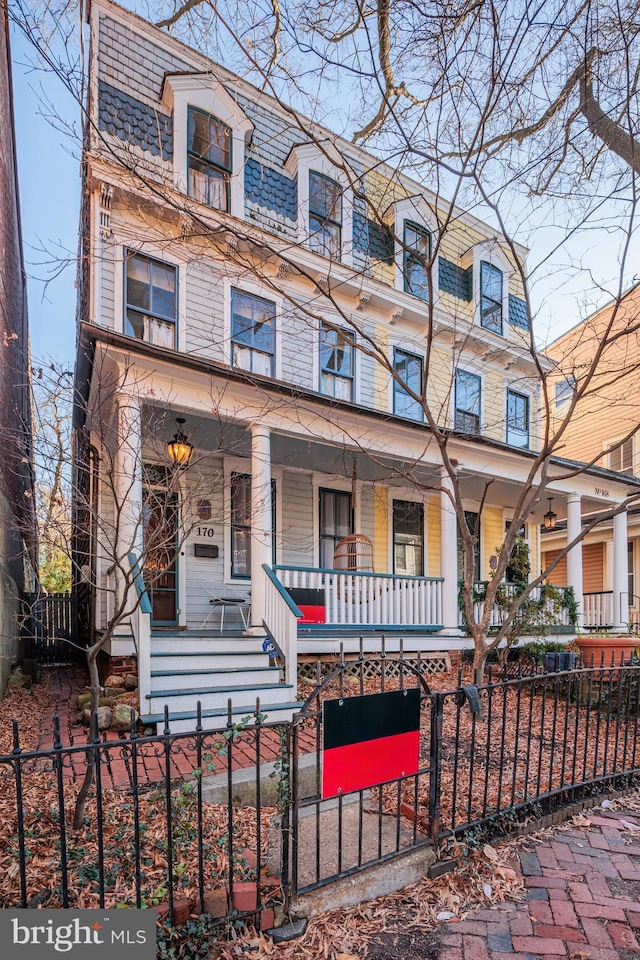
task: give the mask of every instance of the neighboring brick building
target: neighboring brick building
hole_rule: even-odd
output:
[[[36,541],[32,468],[32,428],[30,390],[30,365],[25,273],[23,260],[19,207],[7,9],[3,1],[0,34],[0,188],[0,408],[2,415],[0,436],[0,693],[4,688],[11,664],[19,654],[20,611],[19,603],[25,589],[32,589],[36,562]]]

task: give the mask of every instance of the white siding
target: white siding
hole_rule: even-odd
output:
[[[180,282],[186,283],[186,318],[181,318],[186,324],[186,352],[223,362],[228,358],[224,343],[224,309],[223,286],[218,268],[213,262],[205,260],[193,260],[180,271]]]
[[[283,478],[281,499],[282,505],[282,563],[286,565],[312,566],[314,561],[313,531],[314,527],[314,511],[317,507],[314,500],[311,474],[285,471]]]

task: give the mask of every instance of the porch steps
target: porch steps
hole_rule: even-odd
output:
[[[155,678],[163,679],[172,684],[180,680],[190,682],[192,688],[217,688],[218,681],[236,680],[244,685],[271,681],[277,686],[280,682],[280,668],[268,666],[236,667],[231,666],[219,669],[168,670],[151,671],[152,683]]]
[[[261,713],[266,715],[266,723],[283,723],[289,721],[295,713],[299,712],[302,704],[298,701],[286,701],[274,703],[261,703]],[[196,723],[196,711],[176,711],[169,709],[169,724],[171,733],[194,732]],[[228,714],[226,705],[224,709],[220,708],[202,710],[203,730],[212,729],[220,730],[226,725]],[[232,706],[232,716],[235,720],[251,716],[255,707],[255,701],[250,710],[247,706],[238,705]],[[144,723],[160,725],[164,724],[164,712],[142,717]]]
[[[146,709],[141,718],[146,724],[164,723],[164,707],[169,707],[170,727],[177,732],[194,730],[196,722],[197,702],[201,703],[203,717],[210,721],[226,721],[229,698],[232,704],[232,716],[249,715],[254,711],[257,697],[263,704],[261,712],[275,714],[282,719],[289,719],[298,707],[293,686],[281,683],[281,669],[273,665],[263,647],[264,638],[213,630],[197,631],[152,630],[150,691],[146,696]]]
[[[178,665],[190,668],[182,672],[193,673],[203,670],[212,670],[260,668],[265,664],[265,653],[260,649],[259,651],[247,650],[202,652],[198,650],[193,650],[185,652],[159,651],[152,650],[151,657],[152,676],[164,673],[175,673]]]

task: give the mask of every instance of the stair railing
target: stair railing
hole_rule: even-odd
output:
[[[287,684],[291,684],[297,693],[297,629],[298,619],[304,615],[292,599],[273,571],[267,564],[263,564],[263,570],[265,574],[265,617],[262,624],[272,640],[281,651],[285,662],[285,680]]]

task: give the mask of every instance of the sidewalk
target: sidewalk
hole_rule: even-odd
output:
[[[38,750],[52,750],[54,742],[54,716],[58,715],[60,723],[60,738],[63,746],[81,746],[87,742],[87,728],[78,718],[76,703],[78,694],[84,690],[87,682],[87,670],[81,666],[55,668],[46,668],[49,681],[50,699],[48,715],[43,724],[38,746]],[[166,751],[156,744],[148,745],[141,744],[138,751],[137,777],[139,786],[165,782],[168,758],[170,779],[191,778],[197,766],[196,741],[188,735],[178,735]],[[101,735],[103,740],[111,748],[100,753],[103,764],[103,785],[115,789],[129,789],[132,785],[132,766],[130,761],[129,738],[114,731],[107,731]],[[234,741],[232,752],[232,770],[255,766],[256,752],[252,727]],[[281,754],[278,733],[275,729],[263,728],[261,732],[260,758],[263,763],[274,761]],[[84,774],[84,751],[69,757],[64,766],[64,777],[68,780],[77,780]],[[315,751],[315,738],[311,732],[303,731],[299,739],[305,751]],[[225,753],[215,750],[216,774],[228,769],[228,759]],[[210,751],[213,744],[220,741],[221,736],[217,735],[203,741],[203,752]]]
[[[523,876],[527,889],[527,902],[521,905],[503,904],[477,912],[461,922],[440,927],[442,949],[439,956],[443,960],[557,960],[562,957],[577,960],[632,960],[640,957],[640,814],[635,812],[600,810],[586,814],[590,826],[581,828],[554,829],[543,842],[522,840],[529,852],[519,851],[516,868]]]

